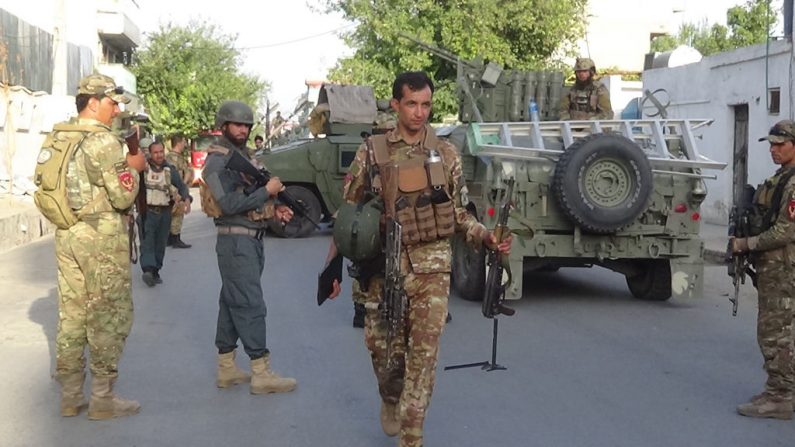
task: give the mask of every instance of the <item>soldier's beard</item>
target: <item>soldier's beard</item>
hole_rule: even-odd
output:
[[[575,85],[579,87],[586,87],[591,85],[593,81],[593,76],[589,76],[587,80],[585,81],[581,81],[578,79],[575,80]]]

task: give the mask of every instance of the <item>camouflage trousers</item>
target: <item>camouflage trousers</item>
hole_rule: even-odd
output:
[[[384,278],[372,278],[366,296],[365,341],[369,351],[383,401],[398,404],[400,424],[400,447],[422,447],[424,421],[434,386],[440,336],[443,330],[447,312],[450,278],[449,273],[414,274],[410,272],[405,278],[405,288],[408,298],[408,304],[404,328],[391,341],[391,346],[387,349],[387,324],[382,320],[377,306],[381,299]]]
[[[781,262],[770,262],[758,266],[758,309],[757,338],[764,360],[764,368],[768,376],[765,388],[765,392],[771,396],[785,400],[792,399],[795,377],[793,327],[793,319],[795,315],[793,308],[793,290],[795,290],[795,270]]]
[[[87,344],[90,356],[90,370],[92,375],[102,377],[116,377],[118,373],[118,363],[133,322],[133,311],[128,236],[124,231],[114,235],[101,234],[85,222],[80,222],[67,230],[57,230],[55,236],[55,247],[58,270],[59,316],[56,340],[56,376],[61,377],[84,372],[85,364],[84,350]]]
[[[184,208],[179,202],[173,206],[171,215],[170,232],[171,235],[176,235],[181,233],[181,229],[183,224],[184,214]]]

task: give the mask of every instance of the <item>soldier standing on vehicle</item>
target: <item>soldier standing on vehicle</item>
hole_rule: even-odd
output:
[[[383,199],[397,193],[396,207],[403,234],[400,262],[407,303],[401,330],[387,347],[387,322],[382,319],[379,306],[383,306],[383,256],[363,263],[380,270],[361,288],[365,291],[365,342],[370,352],[382,399],[380,417],[382,428],[388,436],[400,435],[398,445],[402,447],[417,447],[423,444],[423,425],[434,382],[439,342],[447,313],[451,265],[450,236],[456,231],[466,232],[467,241],[473,244],[487,243],[494,246],[495,237],[461,206],[459,190],[462,174],[460,157],[452,145],[436,138],[434,131],[427,123],[432,107],[433,83],[424,72],[404,72],[394,80],[392,106],[397,113],[397,128],[382,135],[372,137],[372,149],[365,143],[358,150],[344,184],[344,197],[348,203],[359,203],[367,194],[376,193]],[[390,181],[373,175],[376,164],[381,169],[397,169],[397,179]],[[500,252],[509,253],[511,240],[509,236],[499,246]],[[339,294],[339,284],[335,282],[331,298]],[[370,188],[382,181],[382,190]],[[345,254],[350,247],[340,247],[340,253]]]
[[[77,119],[58,125],[48,137],[39,156],[39,164],[47,163],[49,142],[73,141],[77,146],[68,165],[65,184],[67,205],[78,219],[71,227],[56,229],[55,248],[58,267],[58,327],[56,339],[56,377],[61,386],[61,416],[77,416],[86,404],[83,393],[85,374],[85,347],[89,349],[89,368],[92,375],[88,416],[92,421],[137,414],[141,407],[137,402],[123,399],[113,393],[113,387],[118,375],[118,364],[132,326],[133,316],[127,215],[138,193],[138,173],[144,170],[146,161],[141,151],[136,155],[125,154],[123,143],[110,129],[113,118],[120,113],[119,103],[130,103],[129,99],[110,77],[94,74],[81,79],[76,99]]]
[[[186,145],[186,140],[184,136],[178,135],[171,136],[171,149],[167,155],[167,161],[176,169],[185,185],[189,188],[193,183],[194,173],[184,156],[183,151]],[[190,209],[190,201],[181,196],[182,200],[176,201],[172,209],[171,220],[171,225],[167,245],[176,248],[190,248],[192,245],[184,243],[181,239],[181,230],[184,216]]]
[[[613,112],[608,89],[600,82],[594,79],[596,69],[593,60],[586,58],[578,58],[574,66],[575,76],[575,84],[570,88],[569,93],[561,96],[560,120],[606,120],[613,119]]]
[[[142,279],[150,288],[163,282],[160,276],[160,270],[163,265],[165,251],[171,225],[171,213],[175,204],[187,203],[185,213],[190,212],[190,205],[192,198],[178,171],[165,158],[163,142],[155,141],[149,147],[149,163],[145,172],[146,204],[146,213],[141,215],[142,236],[141,241],[141,267],[143,271]]]
[[[266,345],[266,307],[263,296],[261,278],[264,267],[264,258],[262,238],[270,220],[274,218],[286,223],[292,218],[293,212],[286,205],[274,205],[273,199],[284,187],[277,177],[272,177],[265,186],[258,188],[248,195],[243,191],[250,181],[241,174],[227,168],[227,162],[234,151],[248,159],[250,154],[245,146],[254,122],[252,109],[240,101],[225,101],[216,114],[215,127],[223,132],[216,145],[210,146],[202,174],[203,182],[201,189],[203,210],[214,219],[218,235],[216,249],[218,265],[222,282],[215,344],[218,350],[217,387],[224,388],[251,380],[250,393],[255,394],[290,392],[297,386],[294,378],[282,378],[271,370],[269,351]],[[239,338],[251,361],[251,378],[235,366],[235,350]]]
[[[750,417],[764,418],[791,419],[793,411],[793,390],[795,383],[793,333],[793,318],[795,314],[795,303],[792,292],[795,288],[795,267],[792,262],[795,257],[795,121],[783,120],[774,125],[767,136],[759,140],[770,142],[770,151],[773,161],[780,166],[776,173],[759,186],[754,197],[755,213],[752,219],[750,233],[756,235],[748,238],[732,238],[732,248],[735,253],[749,252],[757,272],[758,304],[757,338],[764,360],[763,366],[768,376],[763,392],[755,396],[748,402],[737,407],[738,414]]]

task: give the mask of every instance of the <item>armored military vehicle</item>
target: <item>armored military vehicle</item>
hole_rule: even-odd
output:
[[[523,272],[543,270],[552,272],[562,267],[605,267],[624,275],[632,295],[643,300],[665,300],[673,296],[700,297],[703,279],[703,244],[699,237],[700,207],[706,195],[704,170],[725,168],[725,164],[706,159],[697,150],[698,133],[710,120],[648,120],[556,121],[563,85],[563,73],[508,70],[480,60],[463,61],[452,53],[415,41],[420,47],[456,64],[460,122],[469,124],[437,129],[437,133],[453,142],[461,153],[466,183],[460,195],[468,211],[491,228],[507,178],[514,178],[513,208],[508,224],[515,237],[509,261],[514,278],[505,294],[508,299],[521,299]],[[340,86],[324,86],[319,99],[324,133],[311,140],[299,141],[277,149],[263,160],[316,215],[328,221],[341,202],[341,184],[364,132],[372,132],[376,111],[371,89]],[[484,251],[471,249],[459,235],[453,242],[452,286],[460,297],[471,300],[482,300],[485,277]],[[299,221],[276,232],[289,237],[308,235],[312,230],[311,223]],[[534,101],[541,121],[534,121],[528,105]]]
[[[307,207],[311,218],[315,221],[329,221],[342,202],[342,183],[358,147],[363,140],[362,133],[371,134],[378,131],[375,125],[378,115],[377,105],[372,88],[363,86],[349,86],[325,84],[320,89],[317,104],[311,113],[308,125],[314,137],[294,141],[288,144],[273,148],[270,153],[257,157],[262,163],[286,185],[288,192]],[[276,235],[283,237],[306,237],[316,229],[309,220],[296,216],[285,226],[273,225],[271,229]]]

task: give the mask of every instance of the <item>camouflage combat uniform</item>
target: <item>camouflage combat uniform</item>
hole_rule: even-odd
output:
[[[126,213],[133,204],[139,188],[137,172],[126,164],[123,142],[106,126],[92,119],[76,119],[75,124],[88,124],[104,128],[106,132],[93,132],[82,142],[68,168],[67,179],[68,202],[73,209],[80,210],[89,205],[92,209],[83,211],[81,220],[70,229],[56,229],[55,242],[58,270],[59,318],[56,340],[56,374],[60,380],[71,375],[82,375],[85,367],[84,347],[88,344],[90,356],[90,369],[94,377],[116,378],[118,374],[118,363],[133,322],[133,308]]]
[[[400,428],[400,447],[421,446],[423,425],[434,384],[439,342],[446,318],[450,279],[451,247],[449,238],[429,242],[421,242],[403,249],[401,255],[401,270],[404,274],[404,286],[408,300],[404,332],[394,337],[388,351],[386,345],[387,324],[381,318],[378,306],[382,299],[383,287],[383,275],[376,276],[370,282],[364,295],[366,311],[365,324],[365,342],[370,352],[382,399],[385,403],[398,404]],[[459,189],[462,173],[460,157],[450,143],[439,141],[437,149],[442,157],[448,182],[447,189],[452,193],[455,205],[456,230],[466,232],[468,241],[474,244],[480,243],[487,230],[461,206]],[[358,150],[345,180],[343,192],[346,200],[352,203],[359,201],[365,193],[367,149],[364,143]],[[386,132],[390,160],[398,161],[427,156],[427,151],[421,143],[411,145],[405,142],[397,129]],[[426,126],[425,133],[434,131]],[[389,351],[392,361],[386,357]]]
[[[185,158],[184,153],[172,152],[167,153],[166,159],[178,172],[184,184],[189,188],[192,184],[194,175],[193,170]],[[180,235],[185,211],[184,205],[180,203],[175,203],[171,216],[170,235]],[[184,199],[187,197],[182,197],[180,198]]]
[[[793,290],[795,290],[795,176],[791,176],[784,187],[781,202],[776,204],[772,203],[775,187],[791,168],[781,167],[774,176],[759,185],[754,201],[757,210],[756,215],[760,216],[773,206],[778,209],[777,216],[768,228],[758,228],[763,231],[758,235],[748,239],[748,244],[757,273],[758,305],[757,339],[764,359],[764,368],[768,375],[764,394],[776,400],[787,401],[792,400],[795,383],[795,371],[793,371]]]
[[[560,120],[606,120],[613,119],[613,112],[608,89],[601,82],[591,79],[583,85],[576,83],[571,88],[568,93],[561,97],[560,112]]]

